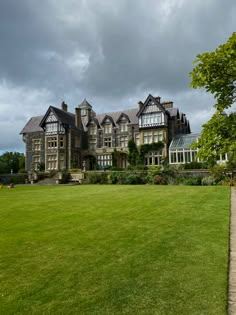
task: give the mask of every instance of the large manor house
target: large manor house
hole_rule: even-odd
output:
[[[160,165],[165,159],[171,163],[184,163],[194,161],[196,151],[190,149],[190,144],[196,139],[196,135],[191,135],[190,125],[186,115],[173,106],[173,102],[161,102],[161,98],[149,95],[144,102],[138,102],[137,108],[120,111],[97,114],[86,99],[76,108],[74,113],[69,112],[67,104],[63,102],[60,109],[51,105],[43,116],[32,117],[21,131],[26,148],[26,170],[29,171],[37,170],[41,167],[45,168],[45,171],[79,168],[88,170],[95,169],[105,169],[114,165],[114,156],[116,156],[116,166],[122,168],[128,167],[128,144],[129,140],[133,140],[136,144],[138,148],[143,144],[164,143],[161,147],[150,145],[150,149],[145,154],[143,163],[146,165]]]

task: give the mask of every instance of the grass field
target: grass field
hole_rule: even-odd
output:
[[[3,188],[0,192],[0,314],[82,314],[120,315],[124,314],[171,315],[221,315],[226,314],[227,291],[229,213],[229,187],[154,186],[83,186],[18,186],[13,189]]]

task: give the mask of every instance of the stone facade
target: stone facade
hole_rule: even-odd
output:
[[[144,163],[147,165],[157,165],[162,163],[163,159],[168,159],[168,150],[171,142],[174,137],[179,134],[190,134],[190,126],[185,114],[181,113],[178,109],[173,107],[173,102],[161,102],[160,97],[154,97],[150,94],[144,103],[139,102],[137,108],[133,109],[101,114],[96,114],[91,106],[86,99],[75,109],[75,113],[71,113],[67,111],[67,105],[63,102],[60,109],[52,106],[50,106],[44,116],[32,117],[21,132],[26,146],[26,170],[31,171],[41,169],[46,171],[76,168],[94,169],[95,168],[106,168],[114,165],[114,152],[116,155],[116,166],[124,168],[128,166],[128,144],[129,140],[133,140],[138,147],[144,144],[149,144],[163,142],[163,149],[152,151],[146,153]]]

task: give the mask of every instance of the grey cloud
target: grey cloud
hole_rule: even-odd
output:
[[[191,69],[195,54],[211,46],[215,47],[220,37],[229,36],[232,31],[234,6],[232,0],[224,3],[220,0],[204,2],[171,1],[168,9],[165,1],[121,1],[117,2],[103,1],[41,1],[40,3],[24,0],[20,2],[11,0],[1,2],[0,8],[2,48],[0,54],[2,76],[18,84],[25,84],[41,88],[45,87],[66,93],[79,86],[88,94],[119,97],[133,93],[137,87],[173,91],[187,90],[189,81],[188,73]],[[78,68],[73,69],[67,65],[74,56],[74,50],[87,57],[89,63],[86,70]]]
[[[100,43],[103,54],[103,59],[98,60],[92,55],[90,67],[84,81],[83,87],[94,94],[100,93],[117,97],[131,94],[137,86],[152,89],[154,88],[170,92],[183,91],[188,89],[189,79],[188,74],[192,67],[192,63],[197,53],[205,51],[212,46],[216,47],[220,43],[219,38],[227,38],[233,30],[233,21],[232,8],[235,12],[235,8],[232,2],[223,7],[222,1],[210,2],[211,6],[206,2],[197,6],[190,2],[185,1],[183,5],[177,11],[173,10],[169,16],[162,18],[162,11],[157,9],[154,17],[153,14],[154,1],[149,1],[148,4],[153,3],[141,11],[139,5],[136,6],[132,9],[128,7],[122,8],[119,13],[115,15],[101,16],[102,22],[97,24],[101,26],[100,35]],[[225,31],[222,37],[222,27]]]
[[[0,110],[1,124],[8,115],[5,104],[11,113],[19,97],[21,104],[21,110],[29,117],[43,112],[51,103],[57,106],[64,98],[71,110],[86,97],[94,106],[97,112],[135,107],[138,100],[144,100],[148,94],[159,95],[166,100],[173,100],[192,120],[197,129],[197,124],[201,125],[206,117],[206,110],[212,108],[213,101],[206,96],[202,97],[201,91],[194,91],[189,88],[189,76],[196,54],[215,49],[218,45],[224,43],[235,29],[236,0],[210,0],[206,1],[170,0],[118,0],[92,0],[88,1],[58,0],[43,0],[39,2],[31,0],[1,0],[0,5],[0,36],[1,40],[0,59],[0,91],[4,92],[4,86],[1,82],[7,81],[6,94],[3,100],[0,96]],[[19,132],[15,126],[15,134]],[[4,142],[0,138],[0,145]]]

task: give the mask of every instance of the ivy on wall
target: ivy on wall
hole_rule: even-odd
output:
[[[133,140],[129,140],[128,144],[129,152],[128,157],[128,161],[131,166],[136,166],[138,164],[139,160],[139,151],[136,144]]]
[[[141,145],[139,151],[139,155],[140,163],[144,164],[144,160],[145,154],[146,154],[151,151],[158,151],[163,149],[164,147],[164,143],[161,141],[160,141],[156,143],[146,144]]]
[[[133,166],[144,163],[144,159],[145,155],[146,154],[151,151],[158,151],[163,149],[164,148],[164,144],[162,141],[156,142],[158,143],[145,144],[141,145],[138,149],[134,141],[132,140],[130,140],[128,144],[129,151],[128,160],[129,164]]]

